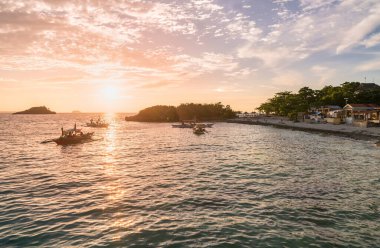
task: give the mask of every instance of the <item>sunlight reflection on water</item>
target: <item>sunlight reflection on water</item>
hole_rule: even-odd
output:
[[[284,246],[330,246],[375,247],[379,242],[379,215],[380,195],[379,149],[369,142],[257,126],[217,123],[206,136],[194,136],[191,130],[173,129],[168,123],[157,124],[125,122],[122,115],[105,115],[104,119],[112,124],[108,129],[84,129],[94,131],[101,140],[80,145],[62,147],[51,143],[42,145],[40,141],[58,136],[60,127],[70,128],[76,121],[78,126],[97,116],[88,114],[60,114],[52,116],[22,116],[0,115],[0,144],[3,148],[0,154],[0,212],[0,246],[107,246],[141,246],[162,247],[171,245],[197,247],[224,246],[253,247]]]

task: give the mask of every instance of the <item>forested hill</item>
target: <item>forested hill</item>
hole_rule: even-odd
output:
[[[39,107],[33,107],[27,110],[22,111],[14,113],[12,114],[56,114],[56,112],[52,111],[46,107],[45,106],[41,106]]]
[[[215,104],[198,104],[192,103],[182,104],[176,107],[174,106],[159,105],[147,108],[140,111],[137,115],[124,118],[128,121],[157,122],[173,122],[185,120],[193,120],[195,119],[199,121],[213,121],[222,120],[235,117],[236,116],[235,112],[231,109],[229,105],[224,106],[220,102]]]
[[[319,90],[314,90],[307,87],[302,88],[296,93],[287,91],[276,93],[274,97],[269,99],[257,108],[260,111],[268,113],[272,113],[277,115],[293,117],[297,115],[298,112],[305,112],[314,107],[318,107],[326,105],[337,105],[342,107],[347,103],[371,103],[380,104],[380,86],[376,84],[372,83],[346,82],[338,86],[326,86]]]

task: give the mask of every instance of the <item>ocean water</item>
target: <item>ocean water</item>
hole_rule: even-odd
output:
[[[60,136],[60,127],[71,128],[75,122],[78,127],[97,115],[83,114],[64,114],[35,116],[0,114],[0,247],[24,247],[28,246],[51,247],[380,247],[380,149],[371,142],[258,126],[218,123],[205,135],[197,136],[187,129],[175,129],[165,123],[156,124],[125,122],[122,115],[105,115],[112,125],[107,129],[84,129],[95,131],[97,141],[71,146],[58,146],[54,143],[40,144],[41,141]]]

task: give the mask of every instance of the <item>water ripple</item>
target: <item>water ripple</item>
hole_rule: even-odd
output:
[[[122,116],[105,116],[111,123],[110,129],[94,130],[102,140],[81,145],[61,147],[54,144],[39,144],[39,142],[57,136],[61,126],[69,127],[75,122],[79,125],[97,116],[86,114],[59,114],[52,116],[16,116],[1,114],[0,141],[1,150],[0,155],[0,247],[38,246],[43,247],[302,247],[380,247],[380,188],[379,149],[368,142],[266,127],[219,123],[205,136],[194,136],[190,130],[172,129],[169,124],[156,124],[125,122]]]

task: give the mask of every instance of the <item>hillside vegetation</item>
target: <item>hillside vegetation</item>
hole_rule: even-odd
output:
[[[371,103],[380,104],[380,86],[376,84],[372,83],[346,82],[338,86],[326,86],[319,90],[314,90],[307,87],[301,88],[298,93],[294,93],[287,91],[276,93],[274,97],[269,99],[264,103],[260,105],[257,109],[262,112],[283,116],[287,116],[293,118],[297,115],[298,112],[306,112],[312,108],[317,108],[326,105],[337,105],[343,107],[346,103],[346,99],[348,103]]]
[[[173,122],[185,120],[211,121],[222,120],[235,117],[236,113],[231,109],[229,105],[224,106],[219,102],[215,104],[200,104],[190,103],[182,104],[176,107],[172,106],[160,105],[149,107],[140,111],[137,115],[124,118],[128,121],[155,122]]]

